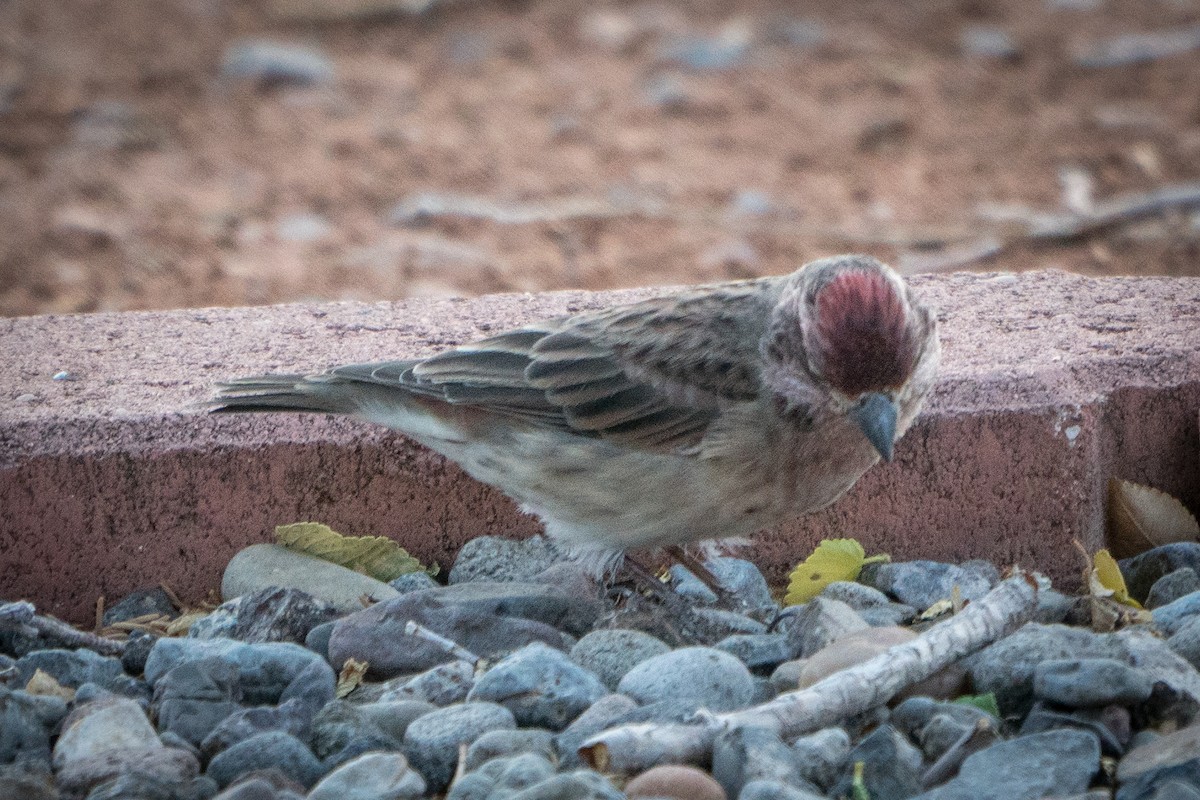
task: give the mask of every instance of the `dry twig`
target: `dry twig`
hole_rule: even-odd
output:
[[[30,635],[43,635],[57,639],[69,647],[84,648],[109,656],[121,656],[124,652],[127,643],[79,630],[62,621],[46,616],[36,614],[33,604],[21,601],[0,604],[0,629],[17,630]]]
[[[600,770],[630,774],[660,763],[705,763],[711,756],[712,741],[720,731],[739,726],[760,726],[775,729],[782,737],[790,738],[825,727],[890,701],[899,691],[1016,630],[1029,619],[1035,606],[1037,589],[1032,577],[1020,572],[997,586],[988,595],[964,609],[962,613],[933,627],[911,641],[896,646],[866,662],[840,671],[803,690],[787,693],[767,703],[747,709],[723,714],[701,713],[693,724],[642,723],[608,730],[587,739],[579,751],[584,760]]]

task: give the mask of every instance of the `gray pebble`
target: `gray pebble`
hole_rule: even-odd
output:
[[[163,748],[143,708],[134,701],[124,698],[109,697],[76,707],[64,721],[62,731],[54,746],[53,761],[56,771],[60,772],[88,759],[110,752],[127,754],[143,748]]]
[[[0,685],[0,734],[0,765],[12,763],[19,758],[31,760],[44,759],[48,762],[51,736],[60,721],[67,713],[67,705],[62,698],[30,694],[22,690],[12,690]]]
[[[115,657],[103,656],[86,649],[69,650],[61,649],[46,649],[31,652],[18,659],[15,665],[18,672],[17,684],[25,686],[37,670],[41,670],[55,679],[61,686],[76,689],[85,683],[93,683],[106,688],[116,684],[125,677],[121,660]]]
[[[1153,682],[1148,675],[1117,660],[1106,658],[1082,658],[1042,661],[1033,670],[1033,693],[1035,697],[1070,707],[1097,707],[1111,704],[1130,705],[1142,702],[1150,696]]]
[[[1135,556],[1118,562],[1131,596],[1140,601],[1147,600],[1150,590],[1157,581],[1174,571],[1184,568],[1190,568],[1200,574],[1200,542],[1179,542],[1159,546]]]
[[[300,590],[328,603],[342,613],[351,613],[362,609],[361,597],[366,596],[381,602],[394,598],[399,594],[385,583],[329,561],[292,550],[279,544],[263,543],[249,546],[240,551],[229,561],[223,574],[221,590],[223,599],[229,600],[270,587],[288,587]]]
[[[384,678],[419,672],[455,659],[443,648],[405,632],[407,622],[414,621],[455,642],[484,659],[501,656],[532,641],[541,641],[557,646],[564,644],[563,635],[550,624],[505,614],[510,604],[493,594],[487,601],[467,599],[457,603],[445,590],[476,589],[482,584],[468,583],[453,587],[415,591],[344,617],[336,623],[328,645],[332,663],[343,663],[348,658],[367,661],[373,676]],[[494,588],[515,585],[491,583]]]
[[[792,751],[773,730],[763,727],[742,726],[718,733],[713,743],[711,774],[724,789],[727,797],[737,797],[748,782],[758,780],[768,780],[807,791],[818,792],[818,788],[802,777]]]
[[[642,101],[645,105],[662,111],[668,114],[682,115],[692,109],[696,101],[694,93],[688,84],[678,75],[660,72],[652,75],[644,82],[641,88]]]
[[[688,619],[682,626],[685,630],[684,636],[687,641],[696,641],[706,643],[712,643],[732,635],[745,634],[761,634],[767,632],[767,625],[752,617],[742,613],[718,608],[698,607],[692,609]]]
[[[918,611],[911,606],[893,602],[882,592],[876,588],[852,581],[837,581],[831,583],[820,593],[820,597],[844,602],[866,618],[865,612],[871,611],[879,618],[882,624],[899,625],[912,619]]]
[[[1155,581],[1151,587],[1145,602],[1145,607],[1152,610],[1170,603],[1194,592],[1200,591],[1200,578],[1195,569],[1188,567],[1183,567],[1167,574]]]
[[[514,731],[506,730],[490,731],[477,739],[468,749],[465,766],[468,771],[475,770],[486,762],[499,758],[529,753],[539,756],[550,762],[556,757],[554,741],[555,736],[552,731],[539,728],[522,728]]]
[[[660,58],[695,70],[706,71],[724,71],[739,66],[744,63],[750,54],[751,42],[748,38],[731,34],[707,37],[687,35],[675,37],[664,42],[660,48]]]
[[[923,560],[905,562],[873,564],[865,566],[859,577],[860,581],[879,589],[906,604],[921,610],[927,609],[939,600],[950,598],[956,585],[963,600],[978,600],[999,582],[999,571],[989,562],[974,560],[959,565]]]
[[[1200,614],[1177,627],[1175,632],[1167,641],[1168,646],[1176,653],[1186,660],[1196,669],[1200,671]]]
[[[841,772],[848,758],[851,749],[850,736],[842,727],[830,727],[797,739],[791,746],[800,775],[807,780],[824,790],[831,788]]]
[[[516,724],[512,713],[502,706],[487,702],[469,702],[464,704],[438,709],[416,719],[407,728],[404,738],[404,749],[414,767],[425,778],[429,792],[442,792],[449,782],[458,759],[458,749],[461,744],[469,745],[489,731],[516,729]]]
[[[525,789],[508,796],[508,800],[624,800],[625,796],[605,778],[599,774],[590,770],[578,770],[574,772],[555,775]]]
[[[1021,798],[1041,798],[1049,795],[1062,796],[1082,792],[1087,789],[1100,764],[1100,747],[1095,735],[1081,731],[1060,730],[1019,737],[993,745],[968,757],[963,763],[957,776],[945,784],[918,796],[922,800],[1017,800]]]
[[[235,744],[260,733],[277,729],[307,741],[312,723],[312,713],[306,704],[298,700],[290,700],[278,706],[259,706],[239,709],[226,717],[200,742],[199,751],[209,758]]]
[[[292,44],[255,39],[245,39],[233,43],[227,48],[223,57],[221,71],[225,78],[252,81],[261,86],[311,86],[330,82],[334,74],[333,65],[325,55],[316,49]]]
[[[1100,743],[1102,754],[1117,758],[1125,754],[1131,735],[1131,717],[1127,710],[1119,706],[1108,706],[1103,708],[1060,710],[1037,702],[1022,722],[1019,733],[1023,735],[1066,729],[1075,729],[1093,734]]]
[[[978,25],[965,27],[960,34],[960,48],[966,56],[1008,60],[1019,59],[1022,49],[1008,32],[998,27]]]
[[[564,653],[535,642],[515,652],[493,666],[477,680],[467,698],[472,701],[492,701],[509,709],[519,725],[541,727],[560,731],[606,692],[605,687],[594,674],[571,661]]]
[[[336,677],[328,663],[317,654],[299,645],[291,643],[244,643],[226,639],[200,640],[163,637],[156,642],[147,659],[144,678],[153,686],[169,670],[181,663],[212,657],[218,657],[231,663],[237,670],[237,683],[247,705],[277,704],[294,681],[300,679],[315,691],[332,697]]]
[[[321,780],[308,795],[308,800],[414,800],[424,796],[426,787],[423,778],[409,767],[407,760],[401,753],[391,753],[375,752],[362,755],[342,765]]]
[[[851,786],[854,780],[854,765],[858,762],[864,763],[863,782],[871,798],[909,798],[919,793],[922,762],[921,752],[907,740],[903,734],[890,724],[884,724],[870,733],[851,750],[839,781],[830,793],[838,797],[851,797]]]
[[[304,646],[327,660],[328,652],[329,641],[336,621],[329,621],[316,626],[309,631],[304,640]]]
[[[764,633],[762,634],[744,634],[727,637],[714,645],[715,648],[735,656],[752,670],[774,668],[783,662],[789,660],[794,654],[788,635],[781,633]]]
[[[964,661],[977,693],[995,692],[1002,713],[1024,715],[1032,703],[1033,675],[1038,664],[1048,660],[1079,658],[1113,658],[1127,664],[1133,664],[1152,681],[1162,681],[1173,690],[1200,697],[1200,675],[1163,642],[1144,629],[1130,628],[1114,634],[1096,634],[1089,630],[1058,625],[1030,624]]]
[[[153,703],[154,712],[160,730],[174,734],[195,747],[200,747],[203,741],[212,734],[219,724],[230,715],[243,709],[240,702],[242,696],[238,680],[238,669],[234,663],[219,657],[209,657],[177,664],[156,681]]]
[[[639,707],[635,700],[623,694],[609,694],[597,700],[560,734],[555,738],[555,745],[558,752],[559,762],[563,767],[574,767],[581,763],[577,752],[579,747],[586,738],[607,728]]]
[[[745,784],[737,796],[737,800],[824,800],[825,795],[807,790],[796,788],[774,780],[754,780]]]
[[[856,611],[844,602],[819,596],[803,605],[789,609],[787,635],[794,657],[808,658],[823,649],[832,642],[847,635],[870,627]]]
[[[550,566],[564,558],[564,554],[546,536],[534,536],[524,539],[515,539],[484,535],[468,540],[459,550],[448,578],[450,585],[474,581],[491,581],[502,582],[530,580]]]
[[[475,666],[464,661],[452,661],[432,668],[409,679],[399,686],[388,690],[378,698],[379,702],[388,702],[402,700],[422,700],[437,706],[446,706],[466,699],[475,681]]]
[[[229,638],[250,642],[287,642],[304,643],[309,632],[316,626],[333,621],[340,616],[338,610],[331,604],[298,589],[274,586],[249,593],[241,597],[236,610],[236,621]]]
[[[330,236],[333,231],[333,227],[327,219],[321,215],[313,213],[300,213],[285,216],[276,223],[276,233],[279,239],[285,242],[305,244],[315,242]]]
[[[494,800],[508,797],[519,791],[540,784],[555,774],[553,762],[545,756],[533,753],[522,753],[505,757],[500,757],[483,763],[477,770],[466,775],[453,786],[447,796],[447,800]]]
[[[397,741],[402,741],[407,728],[414,720],[437,708],[430,703],[417,700],[399,700],[395,701],[366,703],[359,705],[359,709],[366,719]]]
[[[178,617],[179,613],[165,591],[159,586],[130,592],[115,603],[105,609],[102,620],[103,625],[107,626],[149,614],[157,614],[173,619]]]
[[[774,610],[776,606],[767,581],[757,566],[748,560],[730,557],[716,557],[704,561],[705,565],[722,586],[736,601],[740,610],[751,613],[766,609]],[[708,587],[682,565],[676,564],[671,569],[674,591],[680,595],[699,602],[710,604],[717,602],[717,597]]]
[[[344,700],[334,700],[325,705],[312,720],[309,740],[316,755],[324,759],[345,750],[357,741],[371,742],[375,749],[394,750],[399,748],[400,741],[379,727],[365,710],[366,706],[359,706]]]
[[[1193,592],[1165,605],[1159,607],[1151,611],[1155,627],[1168,636],[1172,635],[1190,621],[1200,616],[1200,592]]]
[[[794,659],[779,664],[769,677],[776,694],[796,690],[799,685],[799,680],[807,663],[807,659]]]
[[[628,672],[618,685],[618,690],[640,702],[647,703],[666,700],[700,706],[716,712],[733,710],[745,706],[754,695],[754,683],[748,669],[736,658],[721,651],[705,647],[686,647],[646,660]]]
[[[647,659],[670,651],[670,647],[659,639],[639,630],[627,629],[599,629],[586,634],[571,648],[570,657],[575,663],[597,675],[608,689],[615,689],[621,678],[633,667]]]
[[[403,574],[389,582],[389,586],[402,594],[406,594],[410,592],[425,589],[437,588],[439,585],[436,580],[423,570]]]
[[[311,787],[324,772],[321,764],[305,744],[292,735],[279,731],[272,731],[257,735],[236,744],[216,756],[210,761],[206,774],[224,788],[244,773],[258,770],[275,769],[306,788]]]
[[[1075,606],[1077,599],[1063,594],[1050,588],[1045,588],[1038,591],[1037,606],[1034,617],[1035,621],[1044,624],[1055,624],[1063,622]]]

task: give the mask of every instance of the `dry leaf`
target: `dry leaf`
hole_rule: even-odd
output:
[[[1116,558],[1127,558],[1157,546],[1173,542],[1200,541],[1200,526],[1195,518],[1179,500],[1157,489],[1127,481],[1111,479],[1109,483],[1108,502],[1109,545]]]
[[[954,606],[952,600],[945,598],[935,602],[917,617],[920,621],[926,621],[954,611]]]
[[[72,701],[75,696],[75,689],[63,686],[51,675],[38,668],[24,687],[24,691],[31,695],[52,696],[58,697],[68,702]]]
[[[173,637],[182,636],[186,636],[190,628],[193,624],[206,616],[209,612],[197,610],[186,613],[181,615],[167,624],[165,634]]]
[[[369,668],[369,662],[348,658],[344,663],[338,677],[335,692],[337,698],[344,698],[356,689],[362,682]]]
[[[275,532],[278,543],[293,550],[341,565],[385,582],[393,580],[401,575],[422,570],[420,562],[409,554],[395,542],[387,537],[376,536],[349,537],[338,533],[326,525],[312,521],[276,526]]]

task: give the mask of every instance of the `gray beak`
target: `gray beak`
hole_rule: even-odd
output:
[[[863,395],[857,406],[850,411],[850,416],[859,427],[868,440],[886,461],[892,460],[898,410],[894,401],[883,394],[873,392]]]

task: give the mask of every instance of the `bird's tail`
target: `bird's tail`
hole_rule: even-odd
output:
[[[296,374],[279,374],[242,378],[219,384],[217,396],[210,402],[210,411],[217,413],[290,411],[347,414],[357,411],[359,406],[346,382],[327,376],[307,376]]]

